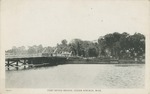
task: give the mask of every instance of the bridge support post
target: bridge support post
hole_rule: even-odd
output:
[[[19,69],[18,62],[17,60],[16,62],[16,70],[18,70]]]
[[[9,59],[7,62],[7,68],[9,71]]]
[[[26,60],[24,60],[24,69],[26,69]]]

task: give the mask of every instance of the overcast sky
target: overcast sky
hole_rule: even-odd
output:
[[[77,38],[84,40],[95,40],[99,37],[109,33],[118,32],[122,33],[123,32],[127,32],[130,34],[134,34],[135,32],[139,32],[145,35],[148,30],[148,16],[150,16],[148,11],[148,0],[115,0],[111,1],[95,0],[2,0],[2,5],[1,10],[2,16],[2,30],[3,40],[6,49],[10,48],[13,46],[22,46],[37,45],[41,44],[44,46],[54,46],[58,43],[60,43],[62,39],[66,39],[68,42],[72,39]]]

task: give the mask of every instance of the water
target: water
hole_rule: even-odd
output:
[[[144,81],[145,65],[143,64],[125,64],[127,65],[121,64],[122,65],[112,64],[67,64],[65,65],[61,65],[50,67],[45,67],[33,69],[26,70],[10,71],[6,71],[6,87],[9,88],[144,88]]]

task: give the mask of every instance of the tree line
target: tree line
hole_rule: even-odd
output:
[[[125,32],[123,33],[114,32],[114,33],[107,34],[104,36],[99,37],[96,41],[87,41],[79,39],[74,39],[72,40],[68,43],[66,39],[62,40],[60,44],[56,44],[58,45],[54,47],[47,46],[49,47],[44,47],[41,45],[36,46],[38,45],[29,46],[27,50],[24,46],[18,47],[12,47],[12,49],[6,51],[6,52],[16,54],[35,54],[42,53],[46,48],[46,51],[44,52],[50,53],[54,52],[55,49],[57,48],[57,49],[56,53],[60,53],[65,51],[66,52],[72,52],[73,57],[74,56],[91,57],[103,57],[120,58],[129,58],[140,57],[145,55],[145,37],[144,35],[140,33],[136,33],[132,35],[129,34]]]

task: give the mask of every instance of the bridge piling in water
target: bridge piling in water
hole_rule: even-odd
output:
[[[18,61],[16,61],[16,67],[15,65],[17,71],[19,69],[18,65]]]
[[[26,60],[24,58],[23,66],[24,64],[24,69],[26,69]]]
[[[8,68],[7,69],[9,70],[9,60],[6,62],[8,62],[7,66]]]

